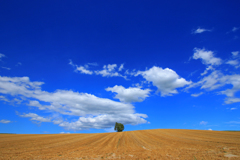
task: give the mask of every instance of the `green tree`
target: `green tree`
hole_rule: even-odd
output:
[[[122,132],[124,129],[124,125],[120,123],[118,123],[116,122],[114,130],[116,130],[118,132]]]

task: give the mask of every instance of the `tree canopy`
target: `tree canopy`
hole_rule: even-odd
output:
[[[124,129],[124,125],[120,123],[118,123],[116,122],[114,130],[116,130],[118,132],[122,132]]]

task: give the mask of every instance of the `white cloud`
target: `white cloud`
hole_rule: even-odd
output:
[[[223,94],[224,94],[229,97],[234,97],[234,94],[239,91],[240,91],[240,75],[236,75],[236,74],[234,75],[227,75],[222,78],[223,79],[224,79],[226,84],[232,84],[233,87],[230,89],[228,89],[220,92]]]
[[[239,28],[237,27],[233,27],[232,32],[236,32]]]
[[[238,57],[239,51],[230,52],[232,53],[232,59],[227,61],[226,64],[228,64],[234,66],[236,67],[234,68],[236,68],[240,67]]]
[[[86,74],[90,74],[90,75],[94,73],[86,68],[88,68],[88,65],[84,66],[78,66],[74,64],[73,64],[72,60],[68,60],[71,61],[68,63],[74,67],[76,72],[79,71],[81,73]]]
[[[0,96],[0,100],[8,102],[10,102],[10,100],[9,100],[4,96]]]
[[[191,96],[196,97],[197,97],[203,94],[203,92],[202,92],[195,94],[191,94]]]
[[[87,63],[88,65],[97,66],[99,65],[95,62],[92,63]]]
[[[82,66],[80,66],[76,68],[76,71],[80,71],[82,73],[87,74],[91,74],[89,75],[93,74],[93,72],[89,70],[88,70],[84,67]]]
[[[122,71],[123,67],[124,69],[124,64],[121,64],[118,70],[121,71]]]
[[[225,99],[225,103],[228,104],[233,103],[240,102],[240,98],[238,98],[234,97],[235,93],[239,91],[240,91],[240,75],[236,74],[230,75],[224,75],[221,71],[217,70],[214,70],[210,75],[206,76],[199,81],[195,83],[190,84],[189,86],[184,89],[188,90],[190,88],[201,86],[201,89],[205,89],[211,91],[219,88],[229,84],[233,86],[232,88],[224,90],[219,92],[221,94],[225,94],[228,98]]]
[[[3,57],[5,57],[5,55],[1,53],[0,54],[0,59]]]
[[[233,51],[235,52],[231,52],[234,57],[238,55],[239,53],[239,51]]]
[[[51,122],[51,119],[49,118],[45,118],[38,115],[34,113],[27,113],[29,114],[18,115],[21,117],[30,117],[31,119],[30,118],[31,121],[46,122]]]
[[[211,127],[210,129],[207,130],[212,131]]]
[[[225,122],[228,124],[240,124],[240,121],[228,121],[230,122]]]
[[[202,121],[201,120],[200,125],[205,125],[209,122],[203,121]]]
[[[2,68],[7,70],[11,70],[11,68],[6,67],[2,67]]]
[[[233,66],[238,67],[239,62],[237,61],[239,60],[230,60],[225,63]]]
[[[214,70],[214,69],[212,66],[208,66],[202,74],[201,72],[201,76],[205,75],[209,72],[207,71]]]
[[[218,65],[222,64],[222,60],[219,58],[214,57],[213,51],[209,51],[204,49],[194,48],[194,52],[193,59],[201,59],[203,64],[208,65]]]
[[[60,132],[60,134],[70,134],[70,132]]]
[[[236,103],[240,102],[240,98],[236,98],[235,97],[231,98],[226,98],[225,103],[228,104]]]
[[[9,94],[13,96],[21,94],[22,95],[28,97],[33,94],[34,91],[38,91],[39,90],[41,85],[45,83],[41,82],[30,82],[29,78],[27,77],[4,77],[0,76],[0,93],[5,94]]]
[[[18,66],[23,65],[21,64],[23,63],[19,62],[14,66]]]
[[[199,28],[197,29],[191,33],[195,34],[202,33],[208,31],[210,32],[212,30],[201,28]]]
[[[118,94],[114,97],[116,98],[123,102],[142,102],[146,97],[150,97],[147,95],[149,95],[151,90],[149,89],[144,89],[129,87],[130,88],[125,88],[122,86],[115,85],[114,87],[110,87],[106,88],[106,91],[109,91],[117,93]]]
[[[126,124],[130,124],[135,125],[143,123],[147,123],[148,122],[144,119],[142,118],[147,118],[147,115],[143,114],[121,114],[121,113],[118,115],[108,114],[104,115],[100,115],[93,117],[80,117],[77,121],[73,122],[65,122],[65,121],[60,123],[59,126],[63,127],[68,130],[83,130],[91,128],[102,129],[110,128],[113,127],[116,122],[120,122],[125,125]]]
[[[116,71],[117,65],[118,64],[112,64],[104,65],[102,70],[92,70],[92,71],[88,69],[89,67],[89,65],[96,66],[98,65],[94,63],[88,63],[88,64],[83,66],[79,66],[73,63],[71,59],[69,63],[69,64],[75,68],[75,71],[79,71],[80,73],[85,74],[94,75],[92,74],[100,75],[104,77],[122,77],[126,79],[127,79],[127,77],[123,75]],[[121,64],[121,65],[118,70],[118,71],[122,71],[124,67],[123,68],[123,64]]]
[[[180,76],[174,71],[168,68],[163,69],[155,66],[154,66],[148,70],[144,71],[138,71],[137,75],[142,75],[147,81],[152,82],[154,86],[156,86],[161,93],[161,96],[171,96],[172,94],[176,94],[179,92],[175,89],[178,88],[183,87],[186,85],[192,84],[191,83],[190,81],[186,81],[184,78],[180,78]]]
[[[0,77],[0,93],[17,97],[17,96],[25,98],[25,101],[29,101],[29,106],[33,106],[38,108],[41,110],[45,110],[64,115],[80,116],[79,120],[75,122],[67,122],[60,119],[53,119],[52,122],[61,126],[72,129],[76,130],[80,130],[83,128],[93,128],[96,126],[99,128],[105,128],[113,127],[109,125],[114,125],[117,120],[126,124],[131,124],[148,123],[144,118],[148,115],[135,113],[133,105],[114,101],[109,99],[97,97],[91,94],[85,93],[74,92],[70,90],[57,90],[54,92],[41,91],[41,86],[44,82],[31,82],[28,77]],[[46,119],[33,113],[29,114],[22,115],[22,117],[30,117],[34,120],[43,121],[50,121],[50,119]],[[103,120],[107,122],[99,122],[96,120]],[[67,124],[71,124],[71,127],[67,127]],[[92,123],[86,121],[84,120],[90,120]],[[40,104],[44,102],[44,105]]]
[[[127,77],[122,75],[122,74],[119,73],[114,69],[118,66],[115,64],[107,64],[109,65],[104,65],[103,68],[103,70],[99,70],[95,71],[95,74],[100,75],[102,75],[104,77],[122,77],[126,79],[127,79]],[[120,72],[123,68],[122,64],[119,69]]]
[[[232,108],[229,110],[236,110],[238,108]]]
[[[5,123],[3,124],[11,123],[11,121],[10,120],[6,120],[2,119],[4,120],[0,120],[0,123]]]

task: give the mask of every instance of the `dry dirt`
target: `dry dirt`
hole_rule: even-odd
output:
[[[18,135],[4,134],[0,135],[0,159],[4,160],[11,159],[29,159],[33,160],[50,159],[111,159],[183,159],[191,160],[228,159],[234,160],[235,159],[240,159],[240,132],[216,131],[190,130],[160,129],[154,130],[145,130],[114,133],[82,134],[55,134],[33,135]]]

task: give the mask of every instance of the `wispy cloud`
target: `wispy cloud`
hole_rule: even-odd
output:
[[[89,67],[90,63],[87,64],[82,66],[79,66],[73,63],[71,59],[69,63],[69,64],[75,68],[75,72],[79,72],[83,74],[87,74],[91,75],[95,74],[96,75],[101,75],[103,77],[122,77],[126,79],[127,79],[127,77],[118,72],[121,71],[122,71],[124,67],[122,63],[119,68],[118,70],[117,68],[117,64],[112,64],[104,65],[102,70],[90,70]],[[96,63],[90,65],[97,66],[99,66],[94,64]]]
[[[25,113],[22,115],[18,115],[21,117],[26,117],[24,118],[28,117],[32,119],[29,120],[33,121],[42,122],[51,122],[51,119],[49,118],[45,118],[38,115],[34,113],[30,113],[26,114]]]
[[[124,64],[121,64],[118,70],[121,71],[123,70],[124,66]]]
[[[228,124],[240,124],[240,121],[228,121],[230,122],[225,122]]]
[[[78,66],[74,64],[73,63],[71,59],[69,63],[69,64],[73,66],[74,68],[75,66],[75,70],[76,72],[79,71],[81,73],[85,74],[89,74],[90,75],[94,73],[86,68],[88,68],[88,66]]]
[[[229,85],[229,84],[233,86],[232,88],[224,90],[218,92],[218,94],[224,94],[228,97],[225,99],[225,103],[228,104],[240,102],[240,98],[236,97],[235,98],[235,93],[239,91],[240,91],[240,75],[238,74],[230,74],[228,75],[224,74],[221,70],[217,70],[212,67],[214,66],[218,66],[222,64],[223,60],[214,56],[213,51],[211,51],[203,49],[195,48],[194,51],[193,59],[201,59],[203,64],[207,65],[208,66],[205,71],[200,75],[204,77],[203,78],[197,82],[191,84],[185,88],[186,92],[189,88],[194,88],[200,86],[201,88],[199,89],[204,89],[207,91],[212,91],[224,86]],[[239,62],[234,60],[229,60],[225,63],[238,67]],[[232,52],[233,56],[234,57],[238,55],[238,52],[234,52],[233,54]],[[212,72],[206,76],[205,76],[210,70]],[[192,94],[192,96],[196,96],[198,95]]]
[[[98,70],[94,72],[96,73],[94,74],[101,75],[104,77],[122,77],[126,79],[128,77],[124,76],[116,71],[117,64],[107,64],[109,65],[104,65],[102,70]]]
[[[237,69],[239,66],[239,61],[237,60],[229,60],[225,63],[233,66],[235,66]]]
[[[209,122],[205,121],[202,121],[201,120],[200,125],[205,125]]]
[[[197,34],[205,32],[209,31],[207,32],[209,32],[213,31],[212,30],[201,28],[199,26],[199,28],[193,31],[192,34]]]
[[[4,54],[0,53],[0,60],[2,57],[6,57]]]
[[[12,122],[10,120],[6,120],[2,119],[4,120],[0,120],[0,124],[1,123],[7,124]]]
[[[235,32],[240,29],[240,27],[233,27],[232,32]]]
[[[239,52],[240,51],[233,51],[235,52],[231,52],[234,57],[238,56]]]
[[[6,67],[2,67],[2,68],[7,70],[11,70],[11,68]]]
[[[21,66],[22,64],[23,63],[19,62],[14,66]]]
[[[203,94],[203,92],[199,92],[201,93],[191,94],[192,97],[197,97]]]

